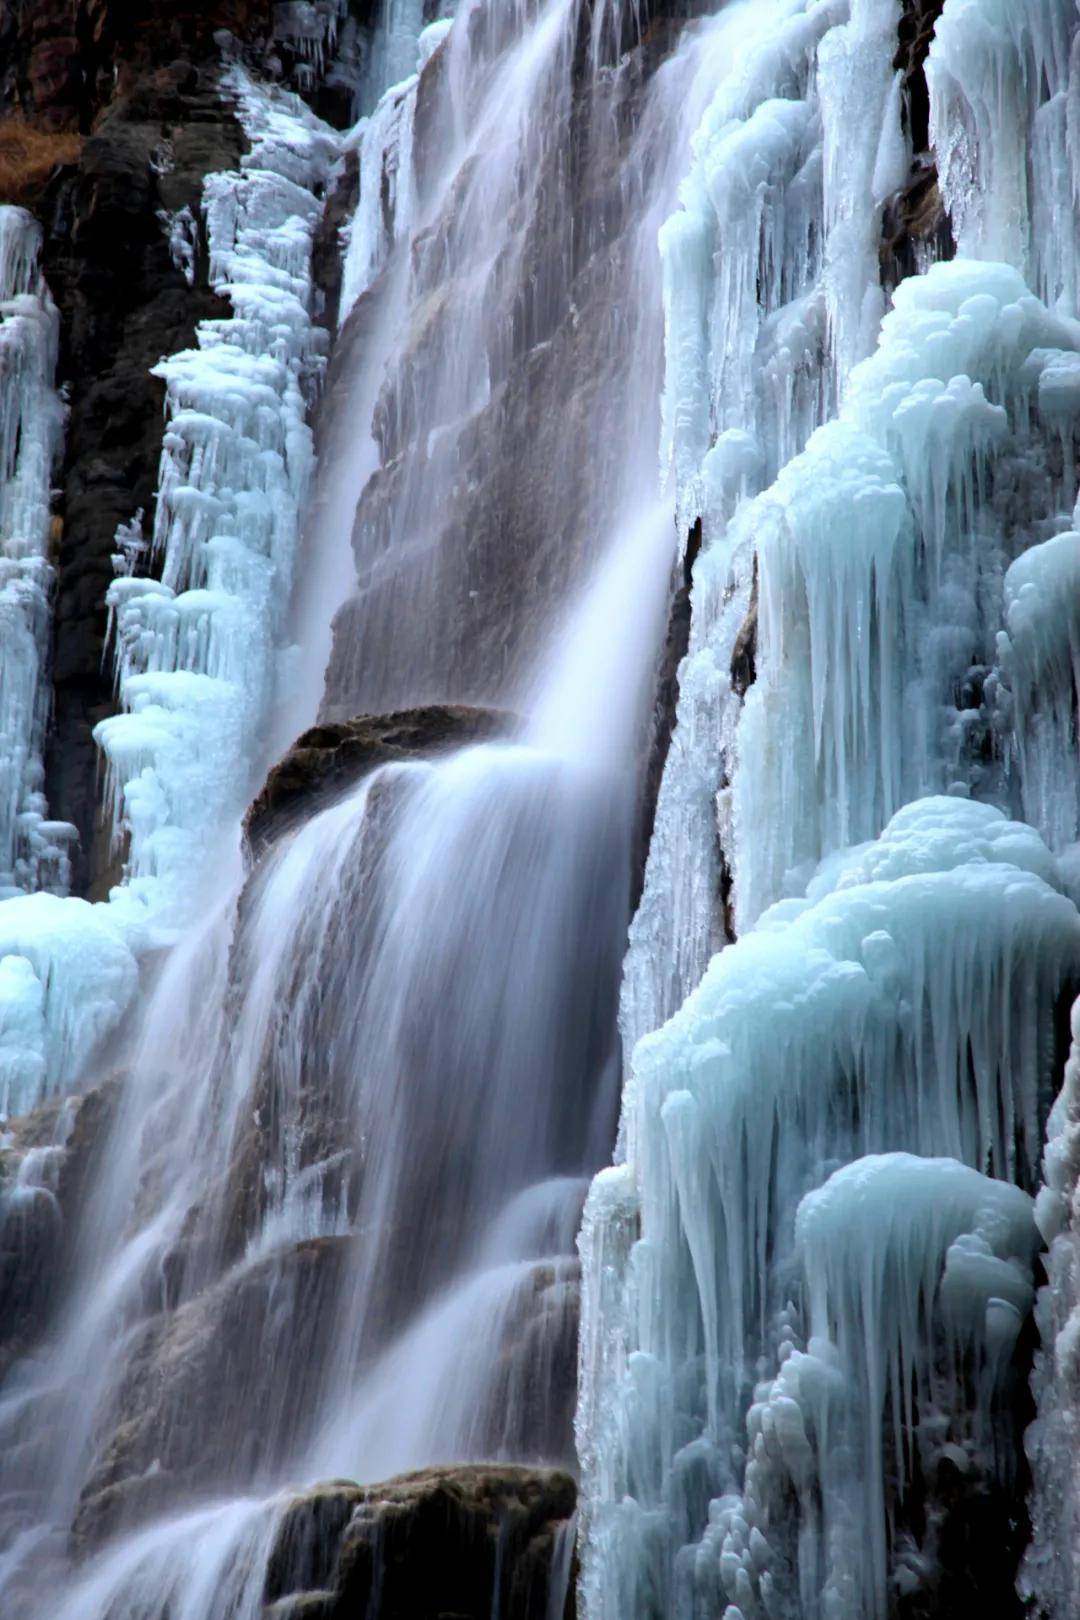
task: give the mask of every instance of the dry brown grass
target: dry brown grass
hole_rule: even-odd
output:
[[[17,115],[0,119],[0,203],[25,205],[33,202],[42,190],[56,167],[77,162],[83,141],[77,134],[44,130],[30,124]]]

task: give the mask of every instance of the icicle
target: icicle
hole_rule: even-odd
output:
[[[1005,579],[1006,629],[999,638],[998,654],[1011,699],[1011,721],[1024,814],[1059,851],[1080,841],[1080,743],[1077,732],[1077,707],[1080,694],[1080,533],[1069,531],[1028,550],[1009,569]]]
[[[994,809],[961,799],[936,798],[907,807],[876,841],[823,865],[806,899],[784,901],[712,963],[698,989],[663,1029],[639,1042],[625,1099],[627,1166],[597,1183],[587,1205],[582,1245],[585,1299],[580,1419],[588,1519],[589,1616],[614,1615],[635,1579],[658,1590],[674,1549],[703,1535],[709,1500],[755,1485],[745,1463],[759,1454],[754,1426],[742,1431],[762,1357],[786,1363],[784,1309],[798,1276],[796,1207],[838,1162],[887,1151],[951,1155],[965,1166],[1032,1181],[1049,1082],[1048,1045],[1038,1034],[1062,988],[1080,969],[1080,915],[1058,890],[1054,860],[1037,834]],[[676,1484],[693,1448],[702,1451],[704,1498],[676,1510]],[[722,1588],[749,1615],[761,1614],[733,1565]],[[810,1459],[797,1426],[787,1445],[795,1475]],[[949,1261],[958,1301],[965,1272],[960,1251]],[[640,1513],[662,1516],[652,1536],[640,1535]],[[825,1574],[844,1563],[839,1547],[823,1559]],[[629,1250],[627,1237],[638,1220],[641,1238]],[[864,1616],[857,1602],[839,1613]]]
[[[211,277],[233,305],[232,319],[202,323],[198,349],[177,354],[155,368],[165,382],[167,419],[151,550],[162,564],[161,582],[123,572],[108,594],[115,625],[117,683],[122,712],[100,724],[95,734],[107,763],[107,793],[117,842],[128,839],[128,884],[114,895],[120,911],[173,928],[195,899],[190,878],[204,863],[209,842],[240,815],[275,698],[283,625],[292,585],[299,521],[312,466],[311,434],[306,424],[306,393],[323,362],[323,334],[313,325],[310,262],[320,187],[336,149],[333,134],[291,96],[259,88],[236,68],[229,83],[253,148],[239,172],[208,176],[204,195]]]
[[[1031,1499],[1032,1540],[1021,1571],[1020,1591],[1039,1614],[1061,1619],[1075,1612],[1080,1601],[1080,1569],[1072,1536],[1080,1501],[1080,1404],[1076,1398],[1080,1377],[1080,1229],[1077,1222],[1077,1189],[1080,1178],[1080,1003],[1075,1002],[1071,1014],[1071,1045],[1061,1090],[1050,1116],[1043,1167],[1044,1182],[1036,1201],[1036,1219],[1049,1252],[1044,1261],[1047,1283],[1039,1290],[1036,1317],[1040,1338],[1032,1383],[1037,1415],[1024,1441],[1034,1477]]]
[[[1047,270],[1042,243],[1032,235],[1033,207],[1059,194],[1062,152],[1049,152],[1041,132],[1031,142],[1047,104],[1064,95],[1069,81],[1070,39],[1076,24],[1074,0],[947,0],[935,27],[926,72],[931,100],[931,136],[943,195],[962,255],[1007,261],[1018,267],[1050,302],[1066,289]],[[1060,251],[1052,237],[1071,242],[1074,265],[1078,238],[1072,205],[1053,212],[1054,232],[1045,244],[1051,254]]]
[[[1059,411],[1072,412],[1075,394],[1040,385],[1074,355],[1080,329],[1050,314],[1007,266],[954,261],[899,286],[876,355],[855,370],[840,418],[821,430],[739,522],[756,543],[760,574],[758,676],[738,729],[741,766],[735,777],[736,908],[743,927],[783,893],[797,892],[815,863],[830,850],[874,835],[905,800],[923,791],[973,785],[967,738],[980,712],[957,710],[954,697],[970,667],[990,664],[1000,615],[1000,553],[1029,537],[1009,533],[1007,501],[987,499],[988,468],[1021,445],[1033,469],[1046,468]]]
[[[883,1618],[888,1611],[886,1457],[891,1458],[898,1493],[910,1477],[917,1443],[912,1417],[918,1408],[923,1434],[935,1423],[964,1424],[965,1410],[972,1408],[970,1444],[996,1472],[991,1414],[994,1394],[1033,1298],[1031,1267],[1038,1240],[1030,1196],[1014,1186],[991,1180],[955,1160],[896,1153],[855,1160],[802,1200],[796,1215],[795,1238],[809,1302],[809,1351],[788,1356],[767,1400],[773,1407],[794,1398],[810,1443],[823,1508],[816,1547],[801,1543],[798,1558],[810,1581],[821,1564],[827,1565],[826,1612]],[[806,1463],[801,1457],[791,1479],[798,1490]]]
[[[722,884],[717,834],[730,864],[733,849],[731,780],[742,691],[730,683],[732,660],[752,608],[754,535],[752,524],[731,521],[737,506],[798,452],[834,407],[850,368],[872,346],[881,311],[876,252],[881,206],[906,164],[890,41],[898,17],[894,0],[864,0],[852,11],[838,3],[736,7],[720,14],[706,43],[707,64],[720,81],[693,141],[693,167],[680,189],[681,208],[661,229],[666,341],[662,461],[673,468],[682,531],[701,518],[704,550],[694,570],[691,654],[681,674],[678,722],[661,793],[643,900],[630,942],[622,1022],[628,1045],[668,1016],[696,983],[723,933],[715,897]]]
[[[43,792],[42,752],[49,705],[46,671],[49,643],[49,606],[54,574],[49,563],[51,476],[63,432],[63,410],[54,385],[60,319],[40,271],[41,230],[25,210],[0,206],[0,900],[19,892],[43,889],[64,893],[69,875],[68,847],[75,832],[67,825],[50,821]]]

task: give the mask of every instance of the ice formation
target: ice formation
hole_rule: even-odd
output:
[[[998,657],[1011,706],[1010,729],[1024,814],[1031,822],[1044,828],[1056,848],[1064,849],[1080,840],[1080,738],[1077,727],[1077,709],[1080,692],[1080,532],[1069,530],[1027,550],[1010,567],[1005,577],[1006,627],[998,637]]]
[[[116,842],[125,855],[125,877],[105,905],[37,896],[0,907],[0,1109],[20,1112],[75,1081],[98,1040],[114,1026],[136,991],[136,959],[147,947],[167,940],[197,912],[203,894],[196,874],[212,871],[215,851],[232,840],[271,741],[271,720],[287,676],[286,616],[293,584],[300,519],[314,458],[306,411],[325,361],[326,334],[314,323],[311,254],[321,190],[337,151],[337,137],[292,94],[258,85],[235,65],[225,79],[251,146],[238,171],[208,175],[203,200],[210,280],[232,305],[232,318],[201,323],[196,348],[163,360],[157,369],[166,386],[166,420],[153,534],[144,541],[141,513],[117,533],[117,577],[108,595],[120,712],[97,727]],[[17,210],[0,210],[5,291],[0,339],[21,387],[5,391],[5,476],[0,483],[4,542],[0,692],[6,748],[0,762],[0,855],[18,887],[62,887],[69,828],[47,821],[41,789],[40,742],[46,716],[40,674],[47,638],[49,471],[61,425],[60,405],[51,391],[56,317],[36,271],[36,226]],[[194,223],[175,220],[168,227],[182,268],[188,264]],[[19,433],[23,416],[36,431]]]
[[[333,55],[338,43],[338,33],[348,13],[348,0],[279,0],[274,9],[274,38],[292,51],[299,60],[295,75],[299,90],[308,90],[324,76],[328,61]]]
[[[46,675],[50,635],[50,603],[53,575],[49,560],[51,533],[51,479],[63,432],[63,406],[54,389],[59,319],[40,268],[41,231],[33,217],[18,207],[0,206],[0,613],[0,899],[41,888],[63,893],[68,879],[67,849],[73,829],[50,820],[44,795],[42,751],[49,706]]]
[[[43,893],[11,899],[0,905],[0,1118],[24,1113],[45,1098],[77,1081],[84,1060],[133,997],[139,976],[132,947],[112,907]]]
[[[918,1546],[896,1516],[913,1469],[924,1485],[942,1460],[983,1484],[1016,1466],[1008,1416],[1017,1334],[1032,1300],[1030,1203],[1054,1081],[1056,1008],[1080,969],[1077,893],[1076,421],[1080,407],[1075,236],[1075,6],[945,0],[930,51],[931,144],[962,256],[903,281],[884,314],[876,255],[882,208],[906,182],[911,160],[894,61],[898,5],[792,4],[755,10],[695,145],[694,166],[661,238],[667,329],[663,462],[674,471],[682,527],[703,542],[694,567],[691,635],[641,907],[632,929],[621,1008],[629,1061],[617,1163],[593,1182],[581,1238],[584,1288],[578,1433],[584,1491],[583,1600],[589,1620],[653,1615],[864,1620],[934,1585],[937,1554],[929,1527]],[[1061,1335],[1040,1373],[1045,1415],[1034,1435],[1036,1538],[1027,1582],[1052,1615],[1072,1613],[1075,1569],[1054,1564],[1079,1487],[1051,1417],[1068,1401],[1073,1242],[1067,1219],[1074,1059],[1054,1120],[1038,1223],[1061,1233],[1040,1316]]]
[[[1076,313],[1077,224],[1073,196],[1076,149],[1069,100],[1073,84],[1072,42],[1077,25],[1073,0],[947,0],[936,25],[926,70],[931,102],[930,130],[943,192],[961,254],[1013,263],[1049,302],[1068,294],[1068,309]]]
[[[359,163],[359,192],[356,210],[343,233],[345,249],[338,323],[344,321],[360,296],[372,285],[395,243],[406,236],[412,224],[415,183],[413,171],[413,135],[420,73],[449,32],[450,20],[446,19],[430,24],[420,32],[416,46],[416,71],[385,90],[374,110],[359,123],[344,142],[344,150],[356,149]]]
[[[638,1042],[624,1104],[627,1164],[597,1179],[588,1202],[582,1242],[589,1322],[595,1296],[605,1304],[596,1334],[583,1340],[580,1444],[592,1514],[586,1589],[590,1616],[631,1612],[642,1592],[678,1579],[675,1553],[684,1540],[717,1550],[713,1503],[735,1491],[752,1529],[751,1499],[764,1488],[745,1462],[758,1456],[752,1393],[772,1361],[784,1400],[791,1400],[787,1344],[840,1332],[820,1240],[834,1206],[814,1192],[833,1166],[872,1154],[952,1155],[954,1169],[910,1172],[946,1225],[957,1186],[1017,1209],[1025,1195],[980,1173],[1033,1183],[1052,1080],[1052,1015],[1058,993],[1080,969],[1080,915],[1056,887],[1053,857],[1037,834],[988,805],[939,797],[907,806],[876,842],[824,866],[806,900],[783,902],[712,962],[700,986],[664,1028]],[[897,1326],[877,1311],[874,1355],[910,1358],[928,1281],[911,1234],[912,1276],[889,1297]],[[843,1562],[834,1547],[809,1613],[879,1613],[863,1590],[832,1611],[825,1602]],[[772,1612],[755,1574],[752,1594],[734,1574],[722,1587],[746,1617]],[[657,1533],[634,1555],[638,1516],[658,1516],[670,1506],[672,1547]],[[877,1458],[877,1411],[866,1414],[853,1440]],[[888,1232],[863,1266],[849,1262],[856,1278],[886,1262]],[[865,1218],[851,1225],[872,1246],[874,1224]],[[954,1256],[952,1293],[960,1298],[962,1269]],[[809,1317],[798,1307],[802,1266]],[[873,1591],[885,1580],[881,1554]],[[905,1175],[890,1159],[892,1183]]]
[[[754,534],[760,577],[758,676],[740,721],[735,817],[738,912],[744,926],[775,898],[798,887],[810,867],[830,850],[873,835],[902,804],[921,792],[979,785],[982,707],[960,696],[966,679],[992,663],[1001,614],[1001,561],[1031,536],[1012,533],[1007,503],[986,498],[990,482],[1007,491],[1011,464],[1025,451],[1038,469],[1058,433],[1058,392],[1052,387],[1048,406],[1041,384],[1048,373],[1075,359],[1080,327],[1052,314],[1028,292],[1018,271],[1004,265],[956,260],[901,284],[882,326],[878,352],[854,370],[839,417],[819,430],[773,485],[738,521]],[[1047,499],[1069,509],[1073,493],[1045,471]],[[759,836],[762,815],[776,835]]]
[[[203,199],[212,283],[234,306],[231,319],[201,323],[197,348],[170,357],[156,369],[166,384],[166,426],[151,552],[160,580],[123,572],[109,592],[121,713],[99,724],[96,736],[106,761],[108,794],[117,839],[126,841],[127,879],[113,901],[122,913],[172,929],[198,901],[190,883],[216,837],[236,822],[252,790],[254,772],[267,746],[269,721],[282,677],[284,621],[293,581],[299,522],[314,458],[306,408],[324,360],[325,335],[314,325],[310,266],[313,231],[321,210],[318,194],[337,149],[334,135],[290,95],[259,87],[236,67],[229,80],[251,148],[238,171],[209,175]]]
[[[1038,1414],[1025,1439],[1035,1487],[1031,1497],[1032,1542],[1021,1573],[1021,1591],[1042,1613],[1057,1618],[1075,1613],[1080,1602],[1080,1565],[1074,1532],[1076,1505],[1080,1498],[1080,1202],[1077,1195],[1080,1184],[1080,1000],[1073,1005],[1071,1017],[1072,1042],[1062,1088],[1049,1118],[1043,1182],[1036,1204],[1036,1219],[1048,1253],[1045,1260],[1046,1281],[1038,1295],[1037,1320],[1041,1344],[1036,1354],[1033,1384]]]

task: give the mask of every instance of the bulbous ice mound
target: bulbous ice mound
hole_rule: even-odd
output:
[[[829,1540],[806,1503],[779,1521],[809,1537],[801,1564],[794,1544],[748,1553],[748,1593],[735,1573],[721,1588],[748,1615],[798,1575],[820,1594],[855,1578],[852,1614],[880,1613],[887,1570],[883,1542],[862,1565],[845,1539],[852,1522],[850,1447],[863,1450],[862,1489],[882,1520],[900,1424],[911,1414],[901,1393],[914,1358],[936,1354],[930,1308],[946,1258],[952,1334],[972,1320],[1004,1366],[1031,1284],[1013,1262],[1029,1260],[1033,1241],[1027,1194],[984,1178],[982,1172],[1034,1186],[1053,1077],[1052,1023],[1059,994],[1080,976],[1080,915],[1058,887],[1054,859],[1039,836],[991,807],[941,796],[907,806],[872,844],[839,855],[817,873],[808,899],[778,903],[748,935],[714,958],[699,988],[662,1030],[638,1042],[623,1105],[628,1164],[596,1179],[587,1204],[583,1239],[585,1332],[578,1425],[590,1522],[586,1578],[591,1614],[630,1613],[644,1583],[666,1585],[678,1547],[711,1541],[724,1493],[738,1495],[743,1529],[768,1522],[768,1491],[752,1470],[760,1443],[744,1426],[756,1383],[800,1349],[809,1335],[835,1338],[840,1361],[826,1379],[870,1377],[867,1366],[898,1369],[876,1382],[849,1434],[820,1430],[827,1521],[849,1529]],[[1001,1252],[977,1217],[984,1204],[1008,1215]],[[884,1153],[877,1166],[842,1172],[827,1194],[813,1192],[840,1163]],[[940,1442],[951,1435],[964,1410],[958,1373]],[[956,1160],[936,1169],[892,1157],[897,1152]],[[881,1439],[886,1396],[894,1429],[889,1451]],[[987,1238],[963,1248],[948,1247],[971,1230]],[[1005,1306],[988,1311],[985,1284]],[[907,1165],[911,1190],[895,1202]]]
[[[758,678],[741,716],[734,800],[737,911],[745,928],[778,896],[801,892],[816,862],[829,851],[875,835],[894,812],[929,787],[992,786],[981,752],[987,720],[978,703],[957,700],[973,669],[984,681],[1002,616],[1001,562],[1029,544],[1030,534],[1009,509],[1016,476],[1045,480],[1049,507],[1064,498],[1072,473],[1052,475],[1053,448],[1072,436],[1071,417],[1062,418],[1062,399],[1074,374],[1080,327],[1046,310],[1010,265],[955,261],[900,285],[874,355],[854,370],[840,417],[818,430],[767,492],[739,513],[734,528],[754,538],[760,575]],[[1040,813],[1038,825],[1047,837],[1054,833]]]

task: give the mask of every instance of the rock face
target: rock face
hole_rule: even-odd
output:
[[[314,1366],[348,1258],[348,1240],[322,1237],[301,1243],[264,1260],[238,1266],[216,1284],[171,1311],[165,1310],[145,1324],[115,1400],[113,1434],[86,1486],[74,1526],[75,1542],[86,1547],[211,1484],[225,1487],[248,1482],[267,1467],[280,1466],[296,1439],[296,1425],[305,1409],[301,1395]]]
[[[272,770],[245,818],[245,834],[250,850],[257,858],[280,834],[299,819],[305,819],[380,765],[434,756],[511,733],[515,718],[502,711],[451,705],[432,705],[387,715],[367,716],[315,726],[303,734]]]
[[[485,297],[506,307],[505,329],[491,336],[485,403],[464,421],[446,421],[448,383],[474,265],[453,232],[456,209],[471,180],[466,165],[441,216],[412,245],[414,316],[378,401],[374,421],[381,463],[360,498],[354,531],[358,588],[338,614],[322,715],[334,721],[358,712],[447,700],[467,703],[514,702],[519,682],[545,646],[552,622],[612,540],[612,518],[599,493],[616,485],[626,441],[611,421],[610,405],[628,398],[637,335],[624,291],[631,271],[639,176],[631,145],[647,83],[677,36],[670,14],[689,9],[656,2],[641,9],[642,34],[628,40],[620,70],[590,85],[588,23],[576,45],[572,94],[550,113],[567,127],[549,131],[537,160],[551,167],[537,182],[535,206],[505,257],[509,282],[493,274]],[[421,79],[414,146],[421,189],[433,179],[441,94],[438,54]],[[558,153],[573,150],[576,162],[564,173]],[[425,492],[440,489],[437,510]],[[418,593],[431,607],[417,612]],[[349,320],[366,322],[359,307]]]
[[[45,130],[80,131],[84,137],[79,159],[58,169],[39,196],[19,199],[35,209],[45,229],[45,274],[61,314],[59,382],[69,391],[70,415],[55,510],[57,590],[55,609],[54,721],[46,763],[47,791],[53,815],[75,823],[81,839],[73,860],[74,891],[101,897],[116,875],[99,818],[98,758],[91,730],[115,708],[105,643],[107,620],[104,596],[112,577],[116,529],[142,513],[150,528],[161,447],[163,386],[149,371],[166,354],[192,345],[198,321],[227,312],[206,284],[205,242],[200,239],[193,286],[172,260],[168,219],[185,207],[199,220],[203,176],[235,165],[244,149],[242,132],[219,87],[218,30],[229,29],[261,46],[273,22],[270,0],[223,0],[175,5],[165,0],[26,0],[4,9],[0,25],[0,113]]]
[[[169,247],[167,220],[185,207],[198,220],[204,174],[235,165],[245,147],[240,126],[219,93],[216,68],[197,69],[183,62],[145,77],[109,107],[83,145],[80,164],[54,181],[39,208],[47,227],[45,273],[62,315],[61,380],[69,385],[71,402],[58,507],[57,594],[55,607],[54,722],[47,764],[47,792],[53,814],[76,823],[81,837],[73,881],[77,890],[101,898],[116,877],[99,821],[98,756],[91,732],[95,724],[114,710],[113,682],[105,645],[107,618],[104,597],[112,578],[117,529],[142,515],[147,534],[151,529],[161,444],[164,385],[149,372],[163,356],[193,345],[197,322],[229,313],[207,286],[205,242],[200,229],[195,285],[189,286]]]
[[[72,1256],[72,1242],[90,1181],[103,1146],[117,1087],[112,1082],[78,1097],[50,1104],[8,1127],[0,1146],[0,1375],[35,1343],[48,1325],[50,1312]]]
[[[340,1483],[318,1487],[296,1500],[286,1512],[270,1563],[265,1597],[274,1620],[411,1620],[573,1620],[576,1611],[572,1570],[572,1528],[577,1494],[573,1479],[560,1472],[505,1465],[460,1465],[408,1474],[378,1486],[361,1487]]]

